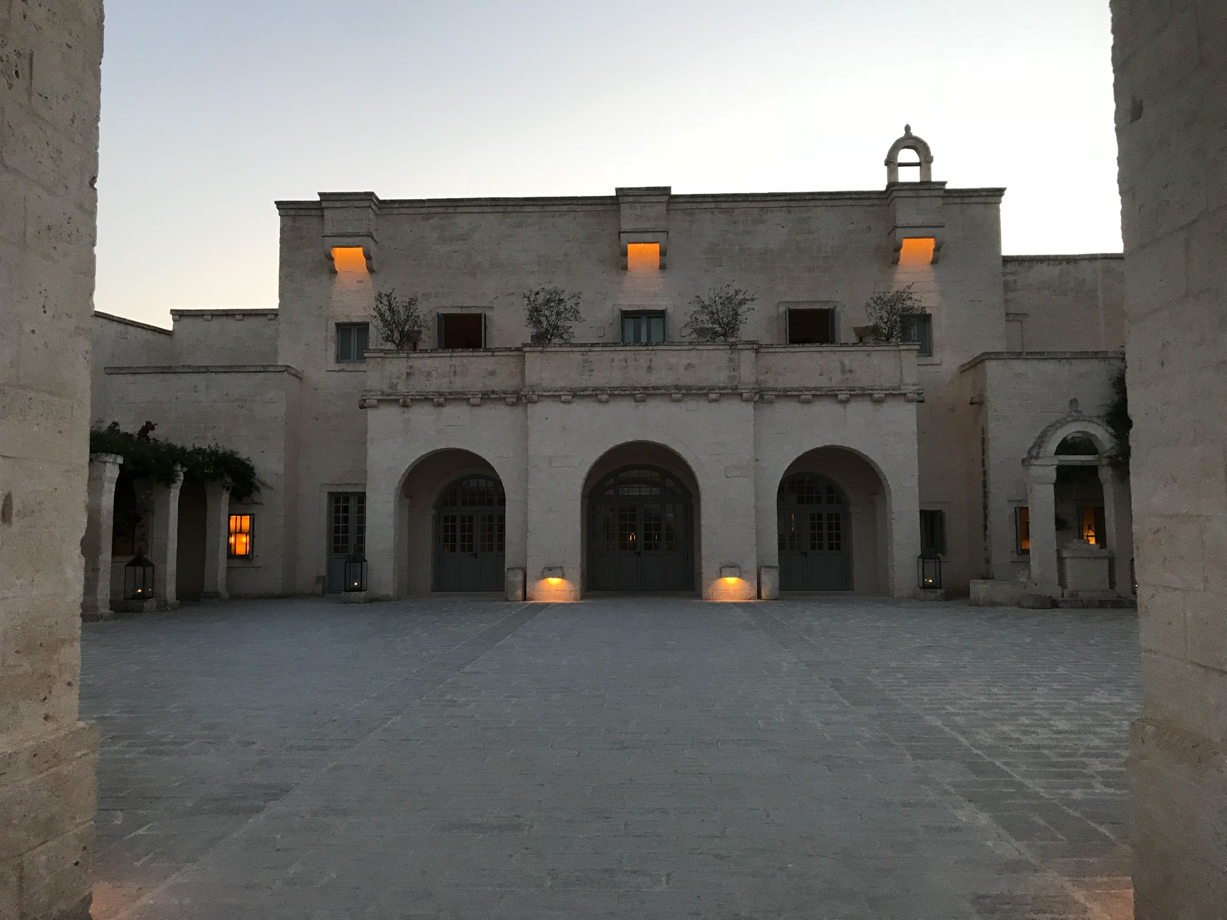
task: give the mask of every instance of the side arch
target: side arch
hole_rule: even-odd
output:
[[[910,125],[905,125],[904,135],[899,138],[891,145],[884,163],[888,172],[888,184],[899,182],[899,154],[904,150],[913,150],[919,158],[919,182],[932,182],[932,170],[933,156],[928,143],[921,138],[912,134]]]

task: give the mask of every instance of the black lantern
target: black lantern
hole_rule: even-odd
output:
[[[145,557],[142,553],[138,553],[124,568],[124,599],[129,600],[147,600],[154,597],[154,564]]]
[[[349,554],[344,564],[344,589],[346,593],[366,591],[367,562],[364,556],[360,554]]]
[[[941,569],[942,561],[940,556],[932,556],[920,555],[918,559],[918,586],[923,590],[942,588],[942,574]]]

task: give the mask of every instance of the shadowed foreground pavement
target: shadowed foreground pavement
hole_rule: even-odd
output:
[[[687,599],[614,598],[571,605],[523,605],[467,600],[344,606],[319,599],[196,605],[172,613],[84,626],[81,712],[102,727],[94,916],[98,919],[541,918],[1121,918],[1131,916],[1123,770],[1127,726],[1140,707],[1136,619],[1133,611],[1023,611],[840,598],[719,606]]]

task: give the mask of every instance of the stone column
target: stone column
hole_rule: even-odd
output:
[[[1133,724],[1128,770],[1131,796],[1136,920],[1171,918],[1227,918],[1227,606],[1227,379],[1221,368],[1227,342],[1224,308],[1227,303],[1227,158],[1222,151],[1227,129],[1227,51],[1223,3],[1188,0],[1113,0],[1113,53],[1124,253],[1127,371],[1132,432],[1131,487],[1135,528],[1143,693],[1143,715]]]
[[[82,620],[92,621],[109,619],[112,614],[110,603],[110,585],[115,489],[123,458],[116,454],[97,453],[90,456],[87,501],[86,529],[82,547],[85,562]]]
[[[220,483],[207,483],[205,488],[206,496],[205,559],[202,599],[228,600],[227,574],[228,560],[229,510],[230,488]]]
[[[1055,464],[1033,463],[1027,464],[1030,550],[1029,551],[1031,580],[1039,593],[1054,597],[1060,597],[1058,573],[1055,516],[1055,485],[1057,468]]]
[[[151,531],[150,559],[154,564],[155,594],[161,601],[158,606],[165,609],[173,609],[179,606],[176,593],[179,502],[183,479],[183,469],[177,469],[175,481],[170,486],[153,483],[153,521]]]
[[[90,915],[98,731],[78,718],[83,571],[82,544],[87,525],[90,331],[95,260],[97,147],[103,22],[101,0],[70,2],[0,4],[0,56],[6,61],[0,97],[5,119],[0,134],[0,275],[4,279],[0,326],[4,357],[0,362],[0,644],[0,917],[24,920],[67,920]]]
[[[1114,565],[1114,589],[1120,596],[1129,597],[1133,595],[1130,568],[1133,551],[1132,514],[1130,490],[1127,480],[1111,468],[1109,463],[1102,463],[1098,468],[1104,496],[1106,541],[1108,549],[1113,553]]]

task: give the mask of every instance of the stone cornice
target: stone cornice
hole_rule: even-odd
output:
[[[959,366],[958,370],[963,373],[982,363],[1003,360],[1117,360],[1124,361],[1125,351],[1037,351],[1035,352],[988,352],[980,354]]]
[[[108,375],[173,374],[244,374],[285,373],[299,379],[303,376],[301,371],[289,365],[163,365],[159,366],[109,366],[104,368],[104,373]]]

